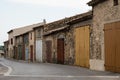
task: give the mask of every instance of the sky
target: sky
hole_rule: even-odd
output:
[[[12,29],[22,27],[33,24],[38,23],[43,21],[43,19],[47,19],[46,20],[47,23],[55,21],[63,18],[72,16],[86,12],[92,9],[92,8],[87,5],[86,3],[87,3],[91,0],[0,0],[0,45],[3,45],[3,42],[7,40],[8,38],[8,34],[6,33]]]

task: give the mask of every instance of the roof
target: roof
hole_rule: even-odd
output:
[[[40,28],[40,27],[44,27],[44,25],[40,25],[42,26],[38,26],[33,28],[34,30]]]
[[[5,52],[1,50],[0,49],[0,54]]]
[[[46,23],[45,27],[48,26],[53,26],[54,24],[54,26],[62,23],[63,24],[68,23],[72,21],[85,18],[87,16],[92,17],[92,11],[88,11],[88,12],[76,15],[75,16],[67,17],[63,19],[58,20],[47,24]]]
[[[34,28],[45,24],[42,22],[40,23],[34,24],[23,27],[19,28],[16,28],[10,31],[13,31],[13,36],[18,36],[26,33],[33,30],[33,28]]]
[[[44,33],[44,36],[46,36],[50,34],[54,33],[58,31],[61,31],[68,28],[70,26],[67,25],[56,29],[54,29]]]
[[[92,0],[89,2],[88,3],[89,6],[94,6],[105,1],[108,1],[106,0]]]
[[[7,40],[5,41],[3,42],[5,43],[10,42]]]
[[[84,13],[73,16],[62,19],[57,21],[46,24],[44,28],[46,28],[44,30],[44,32],[45,30],[44,35],[49,35],[58,31],[61,31],[67,29],[69,26],[70,25],[73,23],[73,24],[79,22],[86,21],[84,20],[92,19],[92,11],[90,11],[85,13]]]
[[[12,32],[13,32],[13,30],[9,30],[11,31],[8,31],[8,34]]]
[[[82,14],[80,14],[80,17],[70,20],[72,21],[70,21],[66,23],[70,25],[73,24],[80,22],[85,21],[89,19],[92,19],[93,15],[92,11],[87,12]]]

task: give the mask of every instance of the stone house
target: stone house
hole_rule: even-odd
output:
[[[94,34],[93,41],[93,53],[91,63],[92,64],[91,68],[94,70],[100,70],[104,71],[104,70],[116,72],[120,72],[120,61],[119,63],[120,57],[120,29],[119,31],[120,27],[120,0],[93,0],[89,2],[88,5],[93,7],[93,36]]]
[[[29,41],[30,41],[31,44],[31,40],[29,40],[29,36],[30,33],[31,35],[30,31],[34,29],[32,28],[35,26],[31,25],[30,26],[20,27],[22,28],[17,28],[13,30],[14,32],[15,41],[14,39],[15,43],[14,41],[15,44],[13,48],[14,50],[14,58],[20,60],[28,60],[26,61],[30,60],[29,55]]]
[[[43,54],[43,60],[46,62],[62,64],[76,65],[78,66],[85,67],[89,68],[90,66],[90,60],[89,58],[92,53],[90,52],[90,48],[89,44],[92,45],[90,42],[92,38],[91,34],[92,26],[92,11],[81,14],[70,17],[63,19],[50,23],[46,24],[44,27],[44,33]],[[82,52],[80,51],[78,51],[78,47],[82,42],[81,43],[77,42],[80,40],[82,41],[86,41],[81,45],[82,47],[80,48],[85,50]],[[83,46],[86,43],[88,43],[88,46],[87,44],[85,49],[83,48],[86,46]],[[82,57],[80,57],[79,53],[81,53]],[[78,30],[82,30],[82,32],[80,33],[78,33],[79,32],[81,32]],[[80,35],[84,35],[80,37],[79,37]],[[87,51],[86,53],[85,51],[86,49]],[[79,61],[83,60],[82,61],[82,62]],[[86,55],[83,54],[85,53]],[[77,32],[76,34],[76,30]],[[78,43],[79,45],[77,45]],[[85,36],[87,37],[84,37]]]
[[[35,61],[35,55],[34,57],[35,54],[34,47],[35,49],[34,44],[35,40],[34,42],[35,38],[34,40],[34,32],[33,28],[43,25],[42,21],[41,23],[39,23],[23,27],[14,29],[8,32],[9,34],[9,46],[8,44],[9,48],[8,51],[9,49],[10,53],[8,53],[10,57],[10,58],[14,58],[19,60],[34,61]]]
[[[35,47],[35,56],[36,62],[43,62],[43,54],[42,56],[43,52],[43,31],[44,25],[40,25],[42,26],[36,27],[34,29],[34,35],[35,43],[34,41]]]

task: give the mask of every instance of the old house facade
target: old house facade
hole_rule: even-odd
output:
[[[13,33],[14,35],[13,30],[11,30],[7,33],[9,34],[8,41],[9,39],[8,51],[8,58],[13,58],[14,54],[13,50],[14,51],[13,49],[14,43],[14,40]]]
[[[87,68],[90,68],[91,64],[90,63],[91,57],[93,50],[92,44],[93,46],[92,39],[93,39],[92,32],[93,27],[92,26],[92,13],[91,11],[86,13],[80,14],[81,16],[80,18],[69,21],[67,24],[70,25],[71,30],[71,34],[73,37],[72,36],[73,40],[73,42],[71,38],[68,43],[69,43],[69,46],[73,45],[73,47],[68,51],[71,51],[73,49],[74,52],[70,53],[75,55],[73,56],[74,60],[74,65]],[[72,42],[74,43],[71,43]]]
[[[64,46],[64,41],[63,43],[65,36],[65,32],[64,34],[65,31],[63,30],[67,29],[68,26],[66,26],[65,22],[67,19],[68,18],[64,19],[61,20],[57,21],[56,21],[52,23],[49,23],[44,26],[44,47],[43,52],[44,50],[43,54],[44,52],[43,57],[44,55],[43,60],[46,62],[52,63],[50,62],[56,63],[60,63],[64,64],[64,48],[63,50]],[[58,38],[60,40],[61,38],[62,43],[63,41],[61,48],[62,55],[59,55],[60,59],[59,57],[59,61],[57,57],[58,57],[57,54],[57,49],[58,51],[57,46],[57,42]],[[61,31],[62,30],[62,32],[58,32]]]
[[[35,61],[35,46],[34,48],[35,44],[34,45],[35,41],[34,36],[34,32],[33,28],[43,25],[43,23],[39,23],[35,24],[19,28],[14,29],[8,32],[9,36],[9,40],[8,51],[9,53],[8,54],[9,58],[12,58],[20,60],[33,61],[31,62]]]
[[[30,57],[29,49],[29,33],[25,33],[24,35],[23,33],[23,38],[24,50],[24,59],[27,61],[31,60],[30,59],[29,55]]]
[[[35,43],[34,34],[34,30],[30,31],[29,32],[29,47],[30,57],[29,55],[30,59],[31,62],[35,61],[35,52],[34,47],[35,49],[34,41]]]
[[[62,64],[66,64],[75,65],[83,67],[89,68],[90,64],[90,54],[93,54],[90,51],[90,46],[88,45],[92,45],[90,43],[91,35],[90,37],[91,32],[91,30],[90,32],[92,25],[91,27],[92,21],[92,13],[91,11],[86,13],[74,16],[60,20],[47,24],[44,27],[44,51],[44,58],[43,58],[45,62],[55,63]],[[84,46],[86,42],[86,47],[85,49],[84,48]],[[79,51],[82,50],[83,48],[84,50],[85,51]],[[79,43],[80,41],[84,41],[83,42]],[[81,48],[77,46],[81,46]],[[81,37],[78,36],[82,35],[81,36]],[[83,43],[82,46],[81,43],[82,43]],[[87,52],[84,52],[86,51],[87,49]],[[80,32],[82,33],[79,33]],[[85,36],[87,37],[84,37]]]
[[[120,46],[119,44],[120,40],[119,35],[120,37],[120,30],[119,32],[120,24],[120,0],[93,0],[88,3],[88,4],[93,7],[93,36],[94,34],[93,41],[93,54],[91,62],[92,66],[90,67],[95,70],[106,70],[116,72],[120,72],[120,65],[119,61],[120,57],[119,52],[120,54]]]
[[[15,57],[14,55],[15,59],[22,60],[24,60],[23,55],[24,55],[23,52],[24,54],[23,47],[23,39],[22,35],[17,35],[19,36],[16,36],[15,40],[16,38],[15,42],[16,40],[14,49],[15,51],[15,55],[14,53]]]
[[[34,29],[34,33],[35,33],[34,35],[35,39],[34,37],[35,40],[35,44],[34,42],[35,46],[35,56],[36,62],[43,62],[43,31],[44,25],[40,25],[42,26],[36,27]]]

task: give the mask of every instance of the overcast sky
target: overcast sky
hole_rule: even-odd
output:
[[[43,21],[43,19],[46,19],[47,22],[50,22],[58,20],[66,17],[73,16],[77,14],[83,13],[88,11],[91,10],[91,7],[87,6],[87,4],[85,4],[91,0],[0,0],[0,45],[3,45],[3,42],[8,39],[8,37],[7,32],[12,29],[25,26],[28,25],[35,24],[33,23],[38,23]]]

